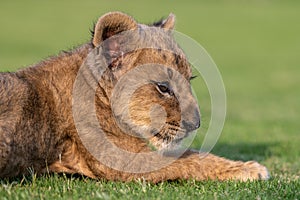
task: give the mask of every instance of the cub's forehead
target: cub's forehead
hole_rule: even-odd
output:
[[[140,41],[140,45],[146,47],[146,45],[153,48],[171,51],[182,56],[183,52],[176,42],[173,36],[173,30],[165,29],[159,27],[144,25],[146,24],[138,24],[138,26],[137,30]]]
[[[106,55],[103,57],[109,59],[103,63],[109,62],[120,63],[129,66],[126,68],[114,68],[115,70],[124,72],[143,64],[150,63],[156,63],[165,65],[173,68],[183,75],[188,80],[191,76],[191,69],[186,57],[183,51],[177,43],[173,37],[174,33],[172,29],[166,29],[159,27],[154,26],[150,26],[143,24],[138,24],[135,28],[123,31],[111,36],[100,43],[99,47],[97,47],[97,51],[96,56],[100,54]]]
[[[146,48],[152,48],[155,50],[160,50],[157,52],[160,52],[166,60],[171,59],[173,64],[172,64],[183,75],[187,77],[188,79],[190,78],[192,73],[190,65],[184,52],[178,44],[174,38],[174,31],[169,29],[165,29],[153,26],[149,26],[144,24],[139,24],[138,27],[138,34],[140,38],[139,40],[140,40],[139,46],[141,49]]]

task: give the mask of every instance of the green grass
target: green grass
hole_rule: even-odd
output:
[[[211,181],[203,182],[187,181],[165,182],[154,185],[140,181],[131,183],[109,182],[96,181],[84,178],[77,178],[54,175],[41,178],[30,177],[31,179],[24,179],[16,182],[2,183],[2,188],[0,194],[3,199],[25,199],[29,198],[34,199],[119,199],[204,199],[224,198],[231,199],[263,199],[267,198],[272,199],[295,199],[299,198],[300,193],[299,189],[300,185],[299,181],[281,178],[275,178],[268,182],[215,182]]]
[[[234,199],[300,199],[300,134],[299,130],[300,112],[300,36],[300,2],[291,0],[281,1],[240,1],[236,0],[206,1],[193,0],[181,1],[155,1],[142,2],[137,0],[125,1],[118,0],[112,1],[55,1],[41,2],[30,0],[26,1],[1,1],[0,10],[0,71],[12,71],[36,62],[63,49],[68,49],[85,42],[89,39],[89,29],[98,16],[108,11],[119,10],[129,13],[142,22],[151,22],[173,12],[177,17],[177,30],[190,36],[204,46],[217,64],[224,80],[227,94],[227,116],[224,129],[213,153],[233,159],[247,160],[254,159],[267,166],[273,178],[265,182],[199,182],[189,181],[167,182],[153,185],[141,182],[133,183],[119,183],[96,181],[81,177],[67,177],[63,175],[46,175],[41,177],[31,176],[19,179],[1,180],[0,199],[94,199]],[[198,99],[201,107],[204,123],[199,135],[192,146],[199,148],[209,121],[210,99],[205,86],[200,80],[194,82],[194,87],[199,89]]]

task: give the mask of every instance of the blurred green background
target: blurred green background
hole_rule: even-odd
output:
[[[228,111],[224,131],[213,152],[230,158],[246,160],[255,159],[267,165],[273,175],[285,173],[289,176],[299,176],[300,160],[300,133],[299,129],[300,111],[300,1],[290,0],[283,1],[257,0],[253,1],[223,0],[202,1],[198,0],[172,1],[109,0],[67,1],[63,0],[41,1],[28,0],[24,1],[18,1],[0,0],[0,71],[13,71],[19,68],[35,63],[44,58],[56,54],[61,50],[66,50],[90,40],[90,29],[99,16],[110,11],[122,11],[131,15],[140,22],[150,23],[165,17],[171,12],[177,16],[176,30],[193,38],[206,49],[218,66],[226,86]],[[209,96],[200,79],[192,84],[201,91],[198,96],[203,114],[204,125],[203,129],[207,128],[209,120]],[[199,137],[197,143],[201,143]]]

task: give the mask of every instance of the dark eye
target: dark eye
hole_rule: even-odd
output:
[[[156,83],[158,91],[161,93],[166,94],[172,95],[173,93],[171,89],[170,88],[168,83]]]

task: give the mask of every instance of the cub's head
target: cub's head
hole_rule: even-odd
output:
[[[175,18],[172,14],[167,18],[151,25],[138,24],[134,19],[127,15],[119,12],[112,12],[101,17],[96,24],[94,29],[92,42],[94,49],[87,59],[87,63],[94,63],[90,65],[95,67],[92,71],[101,75],[101,79],[97,83],[99,88],[97,91],[96,106],[102,109],[98,110],[100,121],[109,121],[109,127],[105,130],[113,132],[117,126],[124,133],[129,134],[146,139],[149,143],[157,149],[161,149],[173,146],[178,143],[192,131],[200,127],[200,117],[198,105],[191,92],[190,81],[192,78],[191,68],[184,53],[180,48],[173,38],[172,31],[174,27]],[[109,113],[102,111],[106,109],[110,111]]]

